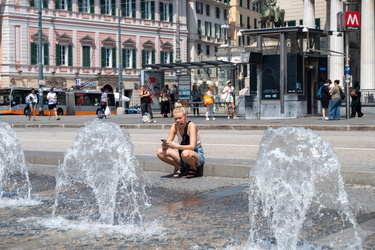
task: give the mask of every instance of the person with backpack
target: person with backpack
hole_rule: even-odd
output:
[[[329,87],[332,83],[330,79],[327,79],[324,84],[321,88],[320,90],[322,109],[322,120],[328,120],[330,119],[326,116],[327,114],[327,109],[328,109],[331,97],[330,93],[329,92]],[[319,93],[318,94],[319,96]]]

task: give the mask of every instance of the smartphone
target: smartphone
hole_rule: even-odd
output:
[[[163,142],[167,141],[165,139],[161,139],[162,143]]]

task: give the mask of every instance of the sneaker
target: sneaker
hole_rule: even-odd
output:
[[[328,117],[324,117],[324,121],[325,119],[326,121],[330,119]]]
[[[216,118],[212,117],[212,120],[216,120]]]
[[[206,119],[207,121],[210,120],[208,117]]]
[[[238,117],[234,117],[233,119],[240,119]]]
[[[228,116],[227,119],[230,119],[230,116]]]

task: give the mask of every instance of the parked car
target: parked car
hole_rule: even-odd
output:
[[[130,107],[125,109],[125,114],[139,114],[141,113],[140,109],[140,105],[134,105],[136,106],[132,106]]]

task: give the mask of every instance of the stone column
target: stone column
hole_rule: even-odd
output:
[[[316,0],[304,0],[303,9],[303,25],[307,26],[309,28],[315,29],[315,8],[314,1]]]
[[[362,89],[375,89],[375,35],[374,28],[375,24],[374,17],[375,11],[374,4],[374,0],[362,0],[361,11],[361,45],[360,76],[360,85]],[[358,79],[355,75],[353,79]]]
[[[344,68],[344,35],[338,37],[337,26],[337,13],[342,11],[342,3],[338,0],[330,0],[330,23],[329,30],[334,31],[333,35],[329,36],[330,42],[330,50],[337,52],[342,53],[342,54],[333,53],[329,58],[329,78],[333,81],[337,79],[342,83],[343,82]]]

